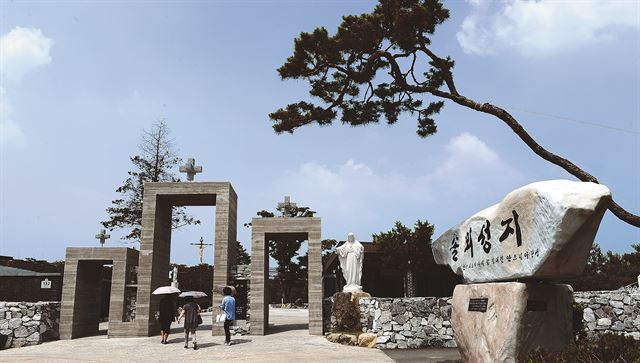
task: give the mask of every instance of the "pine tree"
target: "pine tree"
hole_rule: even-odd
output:
[[[424,222],[418,220],[413,230],[407,227],[400,222],[396,222],[394,228],[388,232],[382,232],[373,235],[373,243],[377,245],[381,256],[383,265],[388,268],[395,269],[399,269],[403,273],[405,297],[415,297],[416,286],[414,282],[416,273],[423,272],[431,265],[435,265],[431,249],[431,241],[434,230],[434,226],[426,221]]]
[[[333,36],[322,26],[309,33],[303,32],[294,42],[294,52],[278,70],[281,79],[307,80],[311,97],[279,109],[269,115],[276,133],[289,132],[308,124],[329,125],[339,118],[342,123],[354,126],[371,124],[386,120],[387,124],[395,124],[403,112],[417,117],[417,133],[421,138],[437,133],[435,115],[440,112],[446,101],[492,116],[504,123],[536,154],[545,160],[558,166],[582,181],[599,183],[596,178],[567,159],[550,152],[537,142],[508,111],[488,102],[479,102],[467,97],[458,89],[453,76],[454,59],[436,55],[431,44],[437,27],[448,19],[449,12],[440,0],[379,0],[379,4],[369,13],[345,17]],[[640,216],[632,214],[612,200],[607,207],[616,217],[636,227],[640,227]]]
[[[181,180],[175,176],[172,169],[182,161],[177,155],[173,141],[170,137],[170,131],[164,119],[153,124],[150,130],[143,130],[139,147],[139,155],[129,157],[135,169],[128,172],[128,177],[121,186],[117,188],[116,192],[122,194],[121,198],[112,201],[112,206],[106,209],[109,216],[108,220],[101,222],[103,226],[111,231],[117,228],[129,228],[131,232],[122,238],[135,243],[140,243],[142,218],[144,182],[177,182]],[[200,221],[187,214],[184,207],[174,207],[172,213],[172,228],[176,229],[190,224],[200,224]]]

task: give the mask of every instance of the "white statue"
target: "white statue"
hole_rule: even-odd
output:
[[[343,292],[351,292],[362,291],[361,281],[364,252],[364,247],[360,242],[356,240],[353,233],[349,233],[347,240],[344,244],[336,249],[338,254],[341,269],[347,284],[343,287]]]
[[[172,275],[172,279],[171,286],[177,288],[178,288],[178,271],[177,266],[174,266]]]

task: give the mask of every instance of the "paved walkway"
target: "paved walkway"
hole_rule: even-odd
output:
[[[461,356],[457,348],[427,348],[423,349],[404,349],[386,350],[385,353],[397,363],[422,363],[461,362]]]
[[[224,337],[211,337],[211,324],[202,325],[197,331],[199,347],[197,351],[183,348],[184,337],[182,331],[176,323],[172,327],[172,334],[169,339],[170,344],[161,345],[159,337],[143,338],[117,338],[107,339],[105,335],[77,339],[50,342],[35,346],[11,349],[0,352],[0,362],[148,362],[200,362],[213,361],[236,362],[293,362],[297,363],[320,362],[326,363],[333,362],[395,362],[380,350],[345,346],[331,343],[321,336],[312,336],[308,334],[308,314],[306,310],[284,309],[270,309],[270,320],[275,326],[270,329],[271,333],[265,336],[231,337],[235,345],[229,346],[223,345]],[[202,316],[205,322],[211,321],[210,313]]]

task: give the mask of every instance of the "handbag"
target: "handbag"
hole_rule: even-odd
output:
[[[226,313],[222,312],[222,313],[216,315],[216,322],[223,322],[223,324],[226,320]]]
[[[197,319],[198,325],[204,324],[203,323],[203,322],[202,318],[200,314],[197,315]]]

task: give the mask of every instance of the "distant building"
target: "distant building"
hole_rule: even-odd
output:
[[[28,302],[47,301],[60,301],[62,289],[62,273],[53,273],[37,272],[19,268],[4,266],[0,265],[0,301]]]
[[[384,267],[381,260],[381,253],[373,242],[360,242],[364,247],[364,257],[361,283],[364,291],[375,297],[403,297],[404,288],[403,272],[395,268]],[[462,282],[460,278],[452,272],[448,266],[434,265],[425,273],[416,273],[415,277],[416,291],[416,296],[452,296],[455,285]],[[323,270],[324,297],[330,297],[335,293],[341,291],[346,283],[339,268],[339,261],[337,254],[333,253],[325,258]],[[340,241],[339,246],[345,241]]]

